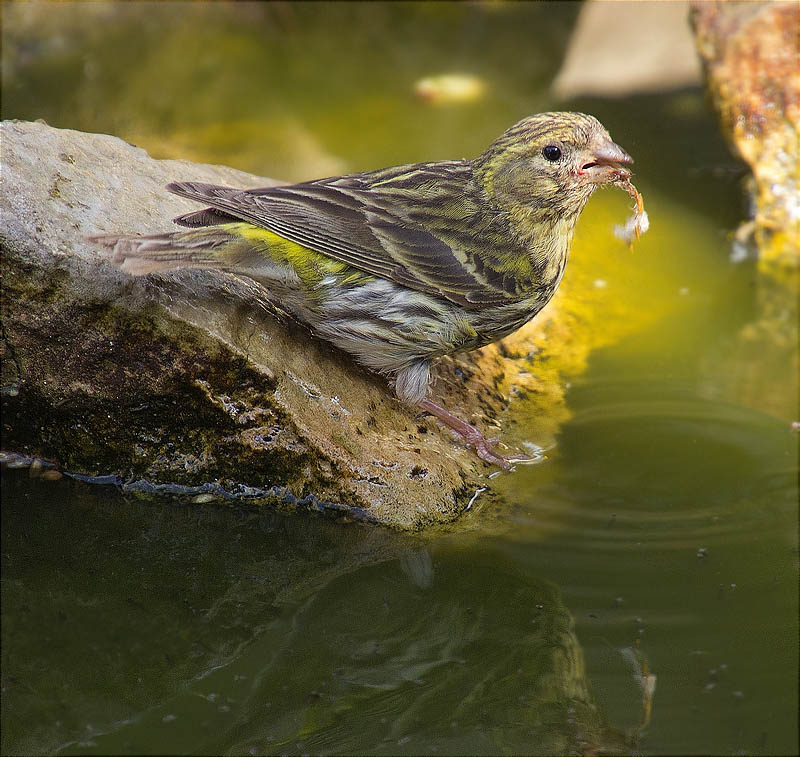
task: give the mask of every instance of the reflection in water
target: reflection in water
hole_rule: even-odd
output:
[[[437,749],[446,753],[558,752],[595,745],[603,727],[587,692],[582,655],[572,629],[572,621],[554,586],[519,575],[507,562],[490,553],[479,559],[457,550],[437,554],[437,582],[424,590],[406,578],[395,563],[385,563],[379,571],[361,572],[333,581],[310,602],[294,607],[274,632],[283,639],[291,636],[290,648],[264,655],[263,643],[250,650],[248,667],[257,672],[258,686],[251,691],[235,726],[210,747],[239,752],[273,750],[283,753],[312,752],[420,753]],[[260,723],[258,715],[265,701],[270,701],[271,718]]]
[[[56,490],[30,485],[20,474],[4,477],[4,501],[17,501],[23,508],[3,509],[3,752],[51,752],[60,748],[89,749],[124,727],[133,728],[155,708],[179,695],[195,680],[231,663],[279,616],[286,601],[302,602],[333,576],[393,555],[398,540],[390,533],[354,527],[344,528],[310,517],[301,525],[277,513],[263,512],[249,515],[199,506],[167,508],[141,505],[99,492],[66,483]],[[146,741],[149,736],[135,733],[118,747],[126,752],[145,739],[144,751],[159,751],[169,742],[180,752],[188,748],[179,738],[172,742]],[[194,730],[183,717],[180,724],[165,711],[165,722]]]
[[[750,261],[742,265],[741,278],[745,279],[750,291],[746,293],[747,318],[736,335],[709,352],[703,361],[711,383],[716,379],[729,396],[746,405],[773,414],[788,424],[799,419],[797,382],[800,351],[798,347],[798,293],[800,289],[800,268],[761,261],[757,266]]]
[[[164,510],[76,490],[69,500],[53,499],[54,489],[32,488],[18,474],[6,477],[4,494],[27,504],[4,514],[4,584],[4,657],[4,710],[4,751],[101,753],[141,751],[198,751],[207,753],[320,752],[417,753],[434,748],[447,752],[518,752],[558,753],[624,743],[607,729],[588,692],[582,653],[557,586],[521,572],[493,549],[476,554],[455,545],[430,551],[397,534],[313,518],[261,513],[246,516],[197,506]]]

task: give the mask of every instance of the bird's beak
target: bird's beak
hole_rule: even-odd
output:
[[[598,146],[587,151],[577,173],[592,183],[601,184],[628,179],[631,175],[630,170],[621,164],[633,163],[631,156],[618,145],[610,141],[605,141]]]

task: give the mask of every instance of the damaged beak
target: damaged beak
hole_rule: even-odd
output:
[[[597,147],[588,151],[578,170],[578,175],[583,176],[592,183],[602,184],[627,180],[631,175],[631,171],[622,165],[634,162],[628,153],[615,143],[607,141]]]

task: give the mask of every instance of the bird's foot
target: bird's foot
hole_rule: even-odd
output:
[[[460,436],[468,446],[472,446],[478,457],[483,460],[507,470],[511,469],[513,463],[531,462],[532,459],[521,457],[505,457],[496,452],[491,446],[498,440],[487,440],[478,429],[429,399],[424,399],[421,404],[424,411],[434,416],[442,423]]]

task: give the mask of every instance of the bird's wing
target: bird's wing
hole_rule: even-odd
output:
[[[480,229],[474,228],[488,222],[464,196],[464,185],[471,175],[468,162],[420,164],[293,185],[246,190],[183,181],[168,185],[169,191],[207,204],[212,207],[174,219],[180,224],[194,226],[240,219],[267,229],[291,241],[364,271],[470,308],[514,302],[520,299],[518,283],[486,266],[476,251],[480,243]]]

